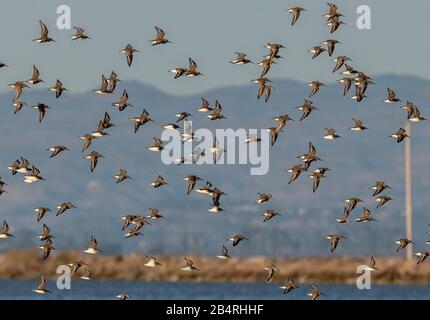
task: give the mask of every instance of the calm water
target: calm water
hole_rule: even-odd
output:
[[[71,290],[58,290],[54,282],[48,282],[48,288],[53,292],[44,296],[33,293],[31,289],[36,288],[39,280],[0,280],[0,299],[115,299],[116,294],[124,292],[128,294],[131,299],[173,299],[177,300],[194,299],[206,299],[210,300],[223,299],[308,299],[306,294],[311,286],[304,284],[287,295],[283,295],[277,284],[239,284],[217,283],[181,283],[129,281],[73,281]],[[430,299],[430,286],[372,286],[372,290],[358,290],[354,285],[337,285],[321,284],[321,288],[327,295],[321,299],[392,299],[400,300],[417,299]]]

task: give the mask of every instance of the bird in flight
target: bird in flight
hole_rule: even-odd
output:
[[[150,41],[152,46],[154,46],[162,44],[171,43],[166,37],[166,35],[164,31],[160,28],[156,26],[155,27],[156,33],[157,33],[155,38],[151,40]]]
[[[43,294],[50,293],[51,291],[47,289],[45,277],[42,275],[40,280],[39,285],[36,289],[33,289],[34,292],[39,294]]]
[[[331,246],[330,248],[332,253],[334,252],[338,245],[341,239],[346,239],[343,235],[337,234],[332,234],[325,237],[326,239],[330,240]]]
[[[43,21],[41,20],[39,20],[39,24],[41,29],[40,36],[37,38],[32,41],[34,41],[38,43],[53,42],[51,41],[55,42],[55,40],[48,36],[49,31],[47,27]]]
[[[72,28],[76,29],[75,30],[75,33],[71,36],[72,40],[79,40],[92,39],[85,34],[85,29],[84,29],[81,27],[76,26]]]
[[[298,20],[302,12],[306,12],[307,10],[303,8],[299,7],[293,7],[287,10],[287,11],[292,14],[292,19],[291,24],[293,27]]]
[[[139,53],[140,51],[134,48],[133,47],[131,44],[128,44],[125,48],[120,51],[122,53],[126,56],[127,64],[130,68],[133,62],[134,53]]]

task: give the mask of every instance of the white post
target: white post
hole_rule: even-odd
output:
[[[409,240],[413,240],[412,211],[412,175],[411,152],[411,127],[410,122],[408,119],[405,126],[406,134],[410,137],[405,139],[405,196],[406,230],[406,236]],[[413,245],[409,244],[406,248],[406,260],[412,260],[413,256]]]

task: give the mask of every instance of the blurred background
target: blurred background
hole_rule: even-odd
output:
[[[334,254],[366,257],[370,255],[393,255],[396,249],[393,241],[405,236],[404,217],[404,145],[395,143],[387,136],[404,126],[406,115],[400,104],[390,105],[382,103],[389,85],[403,101],[410,100],[420,107],[424,116],[429,116],[430,76],[425,66],[430,44],[425,41],[430,3],[409,0],[406,13],[404,1],[371,1],[367,3],[371,10],[371,30],[359,30],[356,25],[358,1],[341,2],[339,7],[347,24],[331,36],[322,14],[328,11],[325,1],[216,1],[55,1],[4,2],[0,15],[3,44],[0,59],[11,67],[0,70],[0,165],[0,175],[7,184],[7,193],[0,196],[0,219],[6,219],[16,237],[0,243],[0,250],[37,247],[40,241],[33,236],[42,230],[33,208],[43,206],[52,208],[65,201],[72,201],[78,208],[58,217],[49,212],[42,221],[50,226],[58,251],[85,248],[92,233],[105,254],[136,252],[155,255],[182,255],[191,252],[214,257],[229,235],[242,233],[252,240],[236,249],[233,255],[244,257],[259,255],[276,258],[330,255],[327,234],[341,233],[348,237]],[[161,125],[175,120],[175,114],[181,111],[192,112],[193,128],[264,128],[275,125],[271,116],[287,113],[297,121],[289,124],[270,153],[270,172],[264,176],[250,176],[248,165],[190,166],[166,166],[161,163],[160,156],[145,149],[162,130]],[[412,126],[414,238],[423,250],[429,223],[426,196],[430,186],[428,163],[428,122]],[[333,56],[346,55],[353,59],[352,65],[375,79],[363,102],[357,103],[342,95],[343,87],[334,82],[343,75],[331,73],[334,64],[325,53],[313,61],[307,50],[330,37],[340,41]],[[283,43],[287,48],[269,74],[275,89],[268,104],[256,99],[257,87],[248,81],[259,76],[261,68],[254,65],[236,66],[228,63],[237,51],[245,51],[254,62],[266,53],[266,42]],[[293,185],[288,185],[289,176],[285,170],[299,163],[297,156],[307,151],[309,140],[314,143],[323,162],[317,164],[332,168],[314,195],[311,180],[304,174]],[[37,65],[46,83],[25,90],[22,99],[30,106],[42,102],[50,106],[43,124],[38,124],[36,111],[27,107],[14,116],[11,102],[14,92],[6,84],[31,78],[33,64]],[[109,111],[116,126],[109,131],[111,135],[94,142],[88,151],[95,150],[104,155],[94,173],[90,174],[88,161],[83,158],[79,136],[94,131],[105,111]],[[196,193],[186,196],[187,184],[180,178],[195,173],[228,193],[221,201],[225,213],[214,215],[207,212],[211,204],[210,198]],[[120,217],[126,214],[145,214],[155,206],[167,218],[145,228],[144,236],[123,241]],[[378,220],[372,223],[339,225],[335,219],[343,213],[343,199],[353,196],[361,197]],[[25,184],[19,175],[11,176],[6,167],[22,154],[39,168],[47,181],[31,185]],[[92,39],[78,42],[69,40],[73,30],[57,30],[58,5],[70,5],[72,26],[82,26]],[[305,83],[316,79],[327,84],[312,100],[319,109],[303,122],[298,122],[300,114],[296,108],[310,92]],[[204,115],[196,113],[201,97],[221,103],[227,120],[211,122]],[[378,180],[383,180],[393,188],[388,193],[394,200],[377,210],[369,189]],[[102,73],[108,75],[113,69],[122,81],[113,95],[101,96],[91,92],[98,87]],[[177,67],[187,67],[189,56],[196,60],[204,77],[174,79],[168,70]],[[145,107],[156,122],[143,126],[135,135],[130,117],[139,115]],[[32,41],[40,33],[38,19],[45,21],[55,42],[41,46]],[[165,30],[172,44],[151,48],[149,41],[155,34],[155,24]],[[127,89],[133,107],[119,113],[111,104],[118,100],[123,89]],[[131,69],[126,65],[125,58],[119,51],[129,43],[138,49]],[[297,4],[308,9],[291,28],[291,15],[284,10]],[[48,89],[58,78],[69,90],[58,100]],[[54,145],[66,145],[72,150],[50,160],[47,148]],[[123,166],[134,179],[116,186],[113,177]],[[274,201],[268,206],[255,206],[258,191],[271,193]],[[322,140],[325,127],[334,127],[343,138],[333,142]],[[353,117],[360,117],[369,130],[362,133],[349,132]],[[260,214],[270,206],[283,215],[263,224]],[[148,185],[159,173],[166,178],[170,185],[154,190]],[[354,218],[362,212],[360,207],[350,215]]]

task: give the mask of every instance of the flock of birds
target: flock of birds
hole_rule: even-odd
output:
[[[333,73],[340,71],[344,77],[336,81],[343,85],[344,97],[354,84],[355,94],[350,98],[359,102],[366,98],[365,94],[368,86],[374,83],[370,77],[348,64],[352,60],[346,56],[339,56],[332,60],[335,62]],[[312,170],[310,165],[321,160],[314,145],[310,141],[308,151],[297,157],[303,162],[286,170],[291,176],[288,185],[297,180],[302,173],[309,172],[313,183],[313,192],[317,191],[320,183],[330,169],[326,167],[318,167]],[[267,77],[272,66],[281,58],[280,51],[285,48],[282,44],[267,43],[268,52],[257,65],[262,66],[262,71],[258,78],[250,81],[258,85],[258,99],[264,96],[265,103],[269,101],[272,91],[271,80]],[[213,205],[208,211],[214,213],[222,212],[220,200],[225,193],[208,181],[197,189],[197,182],[204,180],[194,174],[184,178],[188,185],[187,195],[194,191],[211,197]],[[142,228],[150,222],[164,217],[157,208],[152,208],[147,216],[129,215],[122,217],[124,235],[125,239],[142,235]],[[23,174],[24,182],[30,184],[45,180],[38,168],[27,159],[20,157],[8,167],[12,175]],[[20,99],[22,94],[29,86],[44,83],[37,66],[33,66],[33,76],[28,80],[8,84],[15,92],[12,102],[16,114],[27,104]],[[115,126],[112,122],[109,113],[105,112],[104,118],[100,120],[95,131],[81,136],[83,143],[82,152],[86,151],[94,141],[108,135],[106,130]],[[313,81],[308,84],[311,90],[303,104],[297,107],[302,113],[299,121],[304,121],[313,111],[318,109],[310,99],[325,85],[319,81]],[[335,4],[328,2],[329,10],[324,16],[332,34],[343,24],[342,15]],[[174,78],[203,76],[195,60],[190,57],[188,67],[179,67],[169,70],[174,74]],[[43,259],[47,259],[55,248],[53,244],[53,236],[48,226],[43,224],[42,233],[36,237],[45,242],[39,247],[43,252]],[[113,70],[108,79],[102,74],[100,89],[94,90],[96,94],[113,94],[120,79]],[[271,145],[275,144],[279,135],[292,118],[286,114],[272,117],[278,124],[266,129],[271,135]],[[383,181],[377,181],[371,188],[378,208],[393,199],[380,193],[392,188]],[[339,41],[329,39],[309,50],[314,60],[326,51],[331,58]],[[213,109],[207,100],[202,97],[202,106],[196,111],[207,113],[210,120],[225,119],[219,100]],[[345,200],[345,207],[343,213],[336,221],[342,224],[349,222],[349,215],[363,201],[355,196]],[[80,278],[86,280],[93,279],[89,266],[81,260],[69,264],[73,275],[81,271]],[[409,100],[401,107],[407,110],[407,119],[412,122],[419,122],[425,120],[418,107]],[[129,118],[134,124],[134,132],[147,123],[153,121],[148,111],[144,110],[139,116]],[[49,36],[48,27],[40,20],[41,35],[33,40],[41,44],[56,41]],[[150,41],[153,46],[171,43],[162,29],[156,26],[156,37]],[[121,51],[125,56],[128,67],[132,66],[134,55],[140,51],[129,44]],[[177,114],[175,123],[168,123],[162,127],[166,129],[178,129],[180,121],[184,121],[192,114],[184,111]],[[347,238],[341,234],[331,234],[326,237],[330,242],[330,251],[334,252],[342,240]],[[128,92],[124,88],[120,100],[111,104],[121,111],[131,105],[128,101]],[[90,161],[90,172],[94,171],[102,154],[93,151],[84,157]],[[361,223],[374,221],[372,212],[364,206],[361,215],[354,220]],[[96,238],[91,235],[89,247],[83,251],[87,254],[101,254]],[[292,26],[297,23],[302,13],[308,11],[300,7],[294,7],[287,10],[292,14]],[[236,52],[237,57],[229,62],[236,65],[252,63],[244,52]],[[49,107],[42,102],[32,107],[38,111],[38,120],[42,123]],[[75,27],[75,32],[71,37],[72,41],[90,39],[82,27]],[[57,206],[57,217],[76,207],[72,202],[64,202]],[[65,146],[60,145],[48,148],[51,159],[70,149]],[[49,90],[55,92],[56,98],[60,98],[66,89],[59,79]],[[299,287],[292,278],[288,278],[282,288],[284,295]],[[389,136],[399,143],[408,137],[405,129],[401,128]],[[185,264],[179,269],[185,271],[200,271],[191,259],[185,256]],[[389,88],[384,103],[393,104],[401,101],[393,90]],[[118,184],[131,178],[126,170],[121,168],[114,178]],[[321,138],[332,141],[341,138],[333,128],[326,128],[326,134]],[[237,233],[229,238],[233,248],[249,238]],[[350,130],[356,132],[367,129],[359,118],[354,118]],[[268,209],[262,215],[264,223],[280,215],[275,209]],[[6,239],[13,236],[6,221],[3,221],[3,226],[0,232],[0,239]],[[163,149],[163,141],[155,137],[153,145],[147,148],[151,151],[160,153]],[[265,267],[268,272],[267,282],[271,282],[279,270],[275,264]],[[271,193],[259,193],[255,205],[269,202],[272,198]],[[33,291],[40,294],[49,293],[44,276],[42,276],[39,286]],[[146,256],[148,260],[144,266],[154,268],[162,265],[155,256]],[[213,146],[209,151],[217,158],[224,150],[215,139]],[[315,282],[309,295],[314,300],[324,294]],[[155,188],[159,188],[169,183],[159,174],[151,184]],[[409,239],[402,238],[394,242],[398,245],[397,253],[413,242]],[[45,207],[34,208],[37,215],[37,222],[41,221],[46,213],[52,210]],[[184,129],[182,137],[183,143],[197,139],[193,132]],[[223,244],[217,259],[231,259],[228,247]],[[429,256],[430,252],[424,251],[416,253],[418,265]],[[194,150],[192,157],[193,163],[206,154],[204,150]],[[244,143],[261,143],[261,138],[254,136],[248,136]],[[368,270],[376,270],[374,257],[370,257]],[[6,192],[6,183],[0,179],[0,195]],[[118,299],[127,299],[128,295],[124,293],[118,295]],[[183,157],[177,161],[179,165],[187,160]],[[0,69],[8,66],[4,63],[0,63]]]

